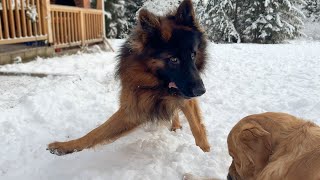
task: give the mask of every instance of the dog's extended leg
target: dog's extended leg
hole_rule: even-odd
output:
[[[176,131],[177,129],[181,129],[182,127],[180,123],[179,117],[179,113],[180,112],[176,111],[173,118],[172,123],[171,131]]]
[[[90,148],[102,143],[108,143],[114,141],[120,137],[124,135],[134,129],[142,123],[141,121],[135,121],[129,117],[125,112],[125,111],[120,109],[106,121],[106,122],[90,132],[86,135],[78,139],[73,140],[65,142],[54,142],[48,145],[48,149],[52,153],[58,155],[63,155],[83,150],[83,149]]]
[[[181,107],[181,109],[185,115],[187,119],[191,129],[193,135],[195,139],[196,145],[200,147],[204,152],[209,152],[210,150],[210,146],[207,139],[206,130],[204,124],[202,124],[201,116],[200,111],[197,100],[195,99],[190,100],[186,101],[185,105]]]

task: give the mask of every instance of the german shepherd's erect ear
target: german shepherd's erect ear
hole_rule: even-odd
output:
[[[138,19],[142,29],[147,32],[151,33],[156,30],[160,28],[160,20],[158,16],[157,16],[145,9],[141,9],[139,12]]]
[[[195,25],[195,14],[192,2],[191,0],[184,0],[180,5],[177,10],[176,14],[175,15],[176,22],[181,25],[192,27]]]

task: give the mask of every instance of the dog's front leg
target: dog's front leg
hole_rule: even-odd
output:
[[[207,139],[206,130],[204,124],[202,124],[201,116],[199,107],[198,103],[196,99],[191,99],[193,100],[187,100],[184,105],[184,106],[181,107],[181,109],[185,115],[187,119],[191,129],[193,135],[195,139],[196,145],[200,147],[204,152],[209,152],[210,150],[210,146]]]
[[[129,118],[131,117],[127,115],[123,109],[119,109],[116,113],[111,116],[106,122],[90,132],[86,135],[78,139],[73,140],[65,142],[54,142],[48,145],[48,149],[52,153],[58,155],[63,155],[83,150],[83,149],[90,148],[102,143],[108,143],[114,141],[134,129],[142,123],[141,121],[137,121]]]
[[[176,111],[172,120],[171,132],[172,131],[176,131],[178,129],[182,129],[182,127],[180,123],[179,117],[179,113],[180,112]]]

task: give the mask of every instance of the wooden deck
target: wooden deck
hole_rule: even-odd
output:
[[[38,56],[51,56],[55,54],[55,50],[59,50],[62,48],[70,49],[97,43],[103,43],[105,38],[104,25],[104,15],[103,0],[97,0],[97,9],[92,9],[50,4],[50,0],[0,0],[0,65],[14,62],[17,57],[21,57],[23,63]],[[37,44],[37,42],[42,42],[41,46],[33,45],[26,45],[26,43],[33,44]]]
[[[98,0],[98,9],[92,9],[58,5],[51,5],[49,0],[1,0],[0,19],[0,45],[7,44],[14,44],[26,42],[43,41],[50,45],[52,45],[57,48],[60,48],[76,46],[99,42],[103,42],[104,38],[104,14],[102,6],[102,0]]]

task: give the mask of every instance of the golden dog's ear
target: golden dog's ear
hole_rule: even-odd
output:
[[[271,134],[267,131],[260,125],[257,123],[249,123],[245,125],[244,125],[239,135],[240,141],[244,146],[244,151],[245,149],[246,154],[250,160],[257,168],[261,168],[265,166],[268,160],[271,153],[272,153]]]

